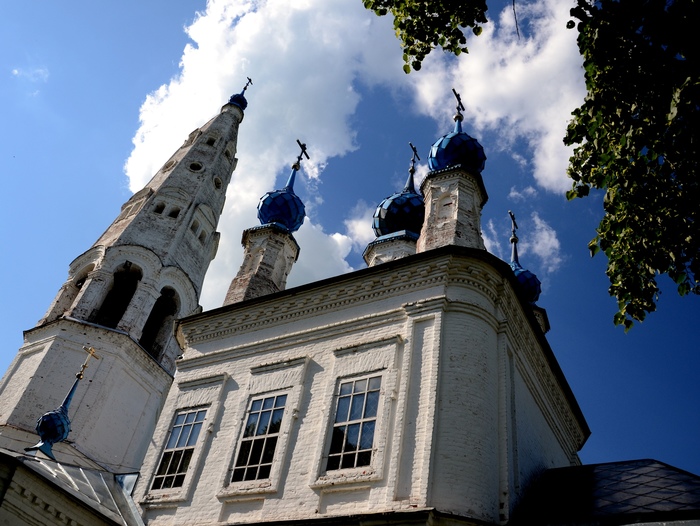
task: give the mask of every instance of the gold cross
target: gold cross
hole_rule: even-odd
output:
[[[88,365],[88,361],[92,358],[99,359],[96,353],[94,348],[92,347],[83,346],[83,350],[87,352],[88,356],[86,357],[85,361],[81,366],[80,371],[76,374],[76,378],[82,379],[84,371]]]

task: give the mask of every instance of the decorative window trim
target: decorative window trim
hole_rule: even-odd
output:
[[[314,478],[310,484],[310,488],[329,491],[340,484],[356,487],[384,479],[387,449],[387,437],[397,396],[399,374],[397,368],[400,354],[403,350],[403,341],[399,336],[395,336],[376,341],[334,350],[334,354],[336,358],[333,373],[336,380],[327,387],[326,398],[326,405],[328,412],[325,416],[326,425],[323,440],[316,458],[316,463],[313,470]],[[326,468],[337,407],[338,389],[341,383],[353,380],[372,377],[381,376],[381,383],[374,435],[372,459],[370,466],[365,466],[327,471]]]
[[[224,388],[229,376],[225,373],[208,377],[180,381],[177,385],[178,392],[172,413],[174,415],[167,428],[162,431],[162,443],[158,460],[152,467],[144,497],[140,503],[147,507],[156,507],[166,503],[187,501],[196,482],[195,477],[190,475],[198,470],[211,445],[211,434],[215,424],[219,420],[224,392]],[[151,489],[165,449],[166,443],[176,417],[180,412],[206,408],[207,412],[184,480],[182,487],[162,489]]]
[[[287,452],[289,447],[289,440],[298,412],[304,387],[304,380],[309,360],[308,356],[269,364],[264,364],[251,368],[248,385],[240,399],[237,410],[238,419],[233,435],[234,439],[229,448],[230,452],[225,473],[221,482],[222,489],[216,497],[226,501],[236,500],[237,497],[246,499],[250,495],[274,493],[278,491],[281,478],[284,471],[283,467],[288,464]],[[285,410],[278,436],[269,478],[254,480],[232,482],[233,471],[242,442],[250,406],[253,400],[272,397],[277,395],[287,395]]]

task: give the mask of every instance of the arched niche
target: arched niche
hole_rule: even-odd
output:
[[[96,314],[93,321],[98,324],[110,328],[116,328],[119,323],[136,291],[139,282],[142,278],[143,274],[140,268],[129,261],[125,261],[122,265],[117,268],[113,274],[112,285]]]
[[[179,298],[175,290],[169,287],[164,287],[161,291],[159,298],[155,302],[143,329],[139,342],[144,349],[155,359],[159,359],[172,332],[173,324],[180,310],[180,303]]]

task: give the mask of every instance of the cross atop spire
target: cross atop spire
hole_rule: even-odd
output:
[[[246,93],[245,92],[249,86],[253,84],[253,82],[251,78],[250,77],[246,77],[247,79],[247,81],[242,91],[242,93]]]
[[[415,164],[416,160],[421,160],[418,154],[416,147],[410,142],[409,141],[409,146],[411,147],[413,154],[411,160],[411,165],[409,169],[409,171],[411,174],[415,173]]]
[[[457,101],[456,112],[457,112],[455,116],[453,117],[455,121],[462,121],[463,119],[462,111],[465,111],[465,108],[461,100],[461,97],[459,93],[453,88],[452,87],[452,91]]]
[[[300,168],[300,163],[303,157],[306,157],[307,160],[311,159],[310,158],[307,152],[307,146],[304,142],[303,144],[298,138],[297,141],[298,144],[301,149],[301,151],[297,157],[297,158],[296,162],[292,166],[294,170],[299,170]]]
[[[407,192],[416,193],[414,184],[414,180],[415,166],[416,160],[420,160],[416,147],[409,141],[409,145],[412,150],[412,156],[410,162],[411,163],[408,171],[409,173],[403,192]]]
[[[508,213],[510,217],[512,225],[512,234],[510,240],[512,245],[511,260],[511,265],[520,265],[518,258],[517,248],[517,244],[519,240],[516,234],[516,230],[519,228],[516,222],[515,216],[513,212],[509,210]]]
[[[92,347],[83,346],[83,350],[89,353],[81,367],[80,371],[76,374],[76,378],[79,380],[83,378],[84,372],[88,365],[88,361],[92,358],[99,359],[96,353],[94,348]]]

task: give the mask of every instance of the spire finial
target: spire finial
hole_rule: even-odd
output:
[[[254,83],[250,77],[246,77],[247,79],[247,81],[241,93],[244,94],[248,87]]]
[[[452,87],[452,91],[457,101],[456,112],[458,112],[454,115],[453,119],[460,122],[463,120],[463,116],[461,112],[466,110],[462,102],[460,94]]]
[[[297,138],[297,142],[301,150],[296,160],[293,164],[291,173],[285,186],[285,189],[290,189],[292,191],[295,180],[296,173],[300,168],[300,164],[303,157],[305,157],[308,161],[310,158],[307,152],[307,144],[303,143]]]
[[[403,191],[405,192],[409,191],[415,193],[414,179],[415,167],[416,160],[421,161],[416,148],[409,140],[409,145],[412,150],[412,156],[410,161],[409,174]]]
[[[70,432],[70,420],[68,416],[68,409],[77,387],[78,383],[84,376],[84,372],[88,365],[90,358],[99,359],[93,347],[82,347],[88,354],[88,355],[75,376],[75,380],[69,392],[60,406],[56,410],[49,411],[37,420],[36,430],[41,440],[35,445],[24,450],[30,452],[39,450],[52,460],[56,460],[53,454],[52,449],[53,444],[60,442],[66,439]]]
[[[519,240],[516,234],[516,230],[519,228],[516,222],[515,216],[513,212],[509,210],[508,213],[510,217],[512,225],[512,234],[510,240],[512,245],[511,260],[511,264],[520,265],[518,258],[517,249],[517,244]]]

